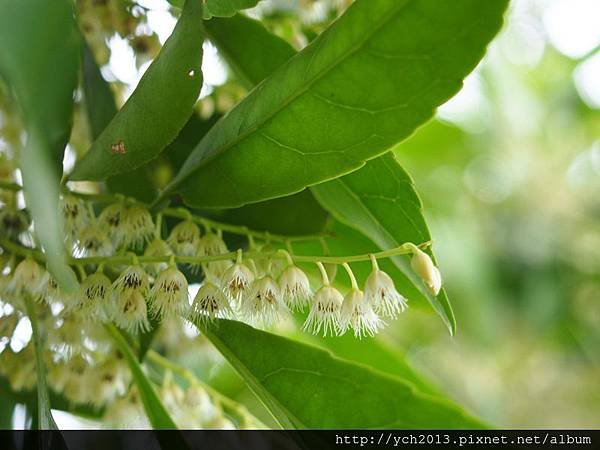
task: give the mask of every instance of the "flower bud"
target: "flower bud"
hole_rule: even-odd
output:
[[[178,315],[183,315],[189,306],[188,293],[188,282],[184,275],[175,267],[169,267],[158,275],[150,292],[149,303],[150,301],[150,310],[154,316],[159,317]]]
[[[423,281],[429,292],[435,296],[437,296],[442,286],[441,274],[438,268],[434,265],[430,256],[417,248],[415,248],[411,261],[411,266],[415,272]]]
[[[302,270],[293,265],[289,265],[281,274],[279,278],[279,285],[282,295],[284,301],[289,308],[293,310],[302,310],[308,303],[308,301],[312,294],[308,278]]]
[[[341,307],[343,302],[343,296],[338,290],[331,286],[325,284],[315,293],[308,316],[303,326],[303,330],[316,335],[323,329],[323,336],[339,334],[339,323]]]

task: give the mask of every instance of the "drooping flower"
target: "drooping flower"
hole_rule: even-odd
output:
[[[194,299],[190,313],[190,319],[194,322],[208,322],[218,318],[226,318],[232,315],[232,310],[228,300],[220,288],[215,284],[209,281],[205,281],[198,291]]]
[[[188,293],[188,285],[186,277],[178,270],[176,266],[171,266],[160,273],[156,279],[150,293],[149,300],[151,313],[157,317],[161,317],[177,315],[184,315],[189,306]]]
[[[114,247],[110,238],[98,225],[92,225],[80,232],[77,244],[78,256],[91,257],[104,257],[111,256],[114,252]]]
[[[241,300],[241,310],[245,317],[253,323],[262,326],[268,327],[277,322],[287,310],[281,296],[279,286],[271,276],[266,275],[254,281],[250,293]]]
[[[127,207],[124,212],[123,229],[122,242],[119,243],[126,247],[137,249],[141,248],[153,239],[155,234],[155,227],[150,212],[144,207],[134,204]]]
[[[215,283],[222,279],[227,270],[232,267],[233,263],[229,260],[219,260],[217,261],[212,261],[206,262],[202,264],[202,268],[206,278],[213,280]]]
[[[236,262],[224,272],[221,281],[221,285],[226,296],[233,301],[240,302],[244,296],[250,292],[250,288],[254,280],[254,273],[242,262],[241,251],[238,251],[238,257]]]
[[[308,278],[304,272],[296,266],[292,264],[287,267],[281,274],[279,278],[279,285],[282,295],[284,301],[289,308],[293,310],[302,310],[307,305],[312,293]]]
[[[393,281],[389,275],[379,269],[376,259],[371,254],[372,267],[372,271],[366,281],[364,291],[364,295],[366,299],[372,306],[375,312],[390,318],[396,318],[398,314],[407,308],[407,301],[396,289]]]
[[[336,289],[329,285],[324,285],[316,292],[312,301],[308,316],[303,326],[303,330],[316,335],[320,333],[321,329],[323,330],[323,336],[339,334],[339,324],[341,308],[343,301],[343,295]]]
[[[7,238],[17,238],[22,233],[26,231],[29,226],[29,220],[25,212],[19,210],[15,210],[7,208],[3,208],[0,212],[0,235],[4,236]]]
[[[359,339],[366,335],[373,337],[385,324],[374,311],[370,303],[365,300],[363,292],[358,289],[352,289],[345,297],[341,307],[340,322],[340,334],[345,333],[348,328],[352,328],[355,336]]]
[[[167,242],[171,248],[172,248],[176,255],[187,256],[196,256],[198,244],[200,237],[200,231],[197,225],[191,220],[186,220],[177,224],[172,230],[168,237]]]
[[[201,256],[214,256],[229,252],[228,251],[227,247],[220,234],[209,232],[202,236],[198,242],[198,254]]]
[[[434,265],[430,256],[415,246],[413,246],[413,255],[411,259],[411,266],[415,272],[422,279],[425,286],[429,292],[436,297],[441,289],[442,283],[441,274],[438,268]]]
[[[5,293],[10,297],[19,297],[24,293],[31,295],[35,300],[40,299],[43,293],[47,276],[46,272],[33,258],[27,257],[17,265],[12,276],[11,280],[6,287]]]
[[[87,208],[85,203],[80,199],[71,195],[64,195],[60,200],[60,209],[63,218],[65,230],[68,236],[72,238],[76,236],[81,231],[85,229],[89,224],[91,219],[88,208]]]
[[[46,272],[42,286],[42,294],[40,298],[43,298],[48,304],[58,304],[68,309],[73,308],[77,302],[77,292],[71,292],[73,293],[66,292],[59,286],[55,278]],[[72,272],[72,278],[75,279],[75,274]],[[67,268],[67,270],[72,271],[71,269]]]
[[[120,202],[109,205],[103,209],[98,218],[98,223],[101,229],[105,230],[116,246],[120,245],[124,239],[124,225],[125,205]]]
[[[173,252],[170,246],[163,240],[159,238],[156,238],[147,246],[144,252],[144,256],[157,257],[172,256]],[[169,265],[165,262],[157,262],[155,263],[150,263],[144,264],[144,268],[149,274],[153,276],[157,276],[161,271],[165,270]]]
[[[80,312],[82,317],[87,320],[95,321],[100,319],[104,319],[106,309],[107,309],[112,298],[112,284],[108,277],[101,272],[97,272],[86,277],[83,281],[80,286],[76,309]]]
[[[115,323],[121,328],[133,333],[143,332],[148,330],[150,326],[147,316],[147,311],[146,298],[149,292],[149,285],[147,275],[139,265],[132,265],[113,283],[113,290],[114,304],[112,309],[112,313]]]

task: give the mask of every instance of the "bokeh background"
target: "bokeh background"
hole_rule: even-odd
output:
[[[413,308],[378,338],[402,353],[414,367],[456,401],[496,426],[517,428],[540,427],[597,427],[600,422],[600,2],[596,0],[512,0],[505,26],[459,94],[438,110],[437,116],[394,150],[400,162],[412,176],[423,200],[445,283],[458,320],[458,334],[451,339],[441,321],[427,309]],[[84,33],[121,102],[125,101],[173,28],[176,18],[166,0],[76,1]],[[264,19],[270,29],[301,49],[350,3],[342,0],[265,0],[247,14]],[[188,328],[182,331],[189,344],[182,345],[181,323],[165,327],[158,339],[167,352],[234,396],[255,404],[254,411],[268,423],[258,404],[213,351]],[[213,46],[206,42],[203,68],[205,83],[197,109],[206,118],[227,109],[244,94]],[[72,167],[76,154],[88,148],[83,113],[76,112],[75,130],[63,164],[66,170]],[[61,428],[95,425],[58,412],[55,416]],[[20,325],[10,345],[23,345],[29,340],[30,328]],[[0,119],[4,137],[0,137],[0,148],[12,129],[7,109]]]

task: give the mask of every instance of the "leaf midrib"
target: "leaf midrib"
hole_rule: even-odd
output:
[[[371,29],[371,32],[364,35],[363,39],[359,40],[356,45],[351,48],[314,77],[301,89],[291,95],[279,106],[273,110],[252,127],[237,136],[229,143],[225,145],[213,154],[205,158],[198,161],[197,165],[181,176],[173,180],[172,186],[180,183],[200,168],[209,163],[224,152],[235,146],[244,140],[250,135],[265,125],[268,121],[302,95],[306,93],[316,82],[320,80],[341,63],[358,51],[384,26],[396,17],[412,0],[404,0],[404,3],[400,3],[396,9]],[[320,46],[325,39],[330,35],[326,34],[320,36],[317,41],[313,45]],[[252,91],[255,91],[271,78],[269,77],[259,83]],[[303,53],[299,52],[288,61],[300,57]],[[317,48],[311,59],[316,58]],[[171,189],[167,186],[165,193],[169,192]]]

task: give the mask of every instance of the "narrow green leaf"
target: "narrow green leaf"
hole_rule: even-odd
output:
[[[49,269],[65,290],[72,291],[76,286],[76,279],[66,265],[60,218],[57,205],[64,148],[70,132],[74,91],[76,86],[79,61],[79,36],[74,18],[73,5],[70,0],[58,0],[51,2],[43,0],[0,0],[0,75],[5,79],[20,107],[27,133],[27,140],[20,162],[27,205],[33,217],[37,236],[46,253]]]
[[[32,330],[32,336],[35,354],[37,378],[37,413],[38,415],[37,422],[39,429],[46,430],[54,430],[58,429],[51,413],[51,409],[46,378],[46,372],[44,358],[44,353],[43,330],[40,329],[35,309],[35,304],[29,295],[25,295],[24,298],[28,317],[30,321]]]
[[[483,423],[467,414],[454,404],[417,391],[411,386],[398,378],[335,357],[327,351],[262,331],[256,330],[242,323],[228,320],[219,320],[207,330],[199,327],[246,381],[250,387],[284,428],[485,428]]]
[[[476,66],[489,42],[499,29],[507,0],[459,0],[450,3],[433,0],[357,0],[347,10],[345,14],[309,45],[258,86],[214,127],[197,146],[163,196],[176,191],[181,193],[186,203],[199,207],[231,207],[294,193],[306,187],[355,170],[367,160],[381,154],[406,137],[433,115],[434,108],[460,90],[462,79]]]
[[[246,86],[252,88],[272,73],[281,65],[297,53],[295,49],[287,42],[269,32],[260,22],[241,15],[236,15],[230,18],[224,19],[215,18],[205,23],[206,32],[208,37],[218,49],[233,71]]]
[[[421,203],[414,188],[411,178],[398,163],[392,152],[368,162],[363,168],[345,176],[312,187],[312,191],[323,206],[339,220],[347,225],[355,228],[370,238],[381,249],[394,248],[406,242],[419,243],[429,241],[431,237],[423,216]],[[405,292],[404,288],[411,284],[418,289],[417,297],[408,299],[427,300],[444,321],[452,335],[455,331],[456,325],[451,306],[444,289],[436,297],[426,290],[423,283],[410,267],[410,259],[406,256],[399,256],[391,259],[402,273],[394,278],[401,292]]]
[[[90,127],[92,138],[97,139],[117,113],[118,111],[114,96],[109,85],[103,77],[99,67],[95,60],[92,52],[88,45],[83,45],[82,66],[82,84],[87,116]]]
[[[202,47],[204,36],[201,18],[202,6],[198,0],[189,0],[183,10],[180,18],[172,34],[165,43],[161,51],[145,73],[132,95],[96,140],[82,160],[77,163],[70,178],[74,180],[102,180],[112,175],[128,172],[157,156],[177,135],[191,115],[202,85],[201,63],[202,59]]]
[[[106,328],[113,339],[117,347],[124,357],[132,373],[134,381],[139,391],[146,413],[151,424],[156,429],[176,429],[177,427],[169,415],[159,398],[150,381],[147,377],[138,361],[137,357],[130,345],[117,328],[108,324]]]

